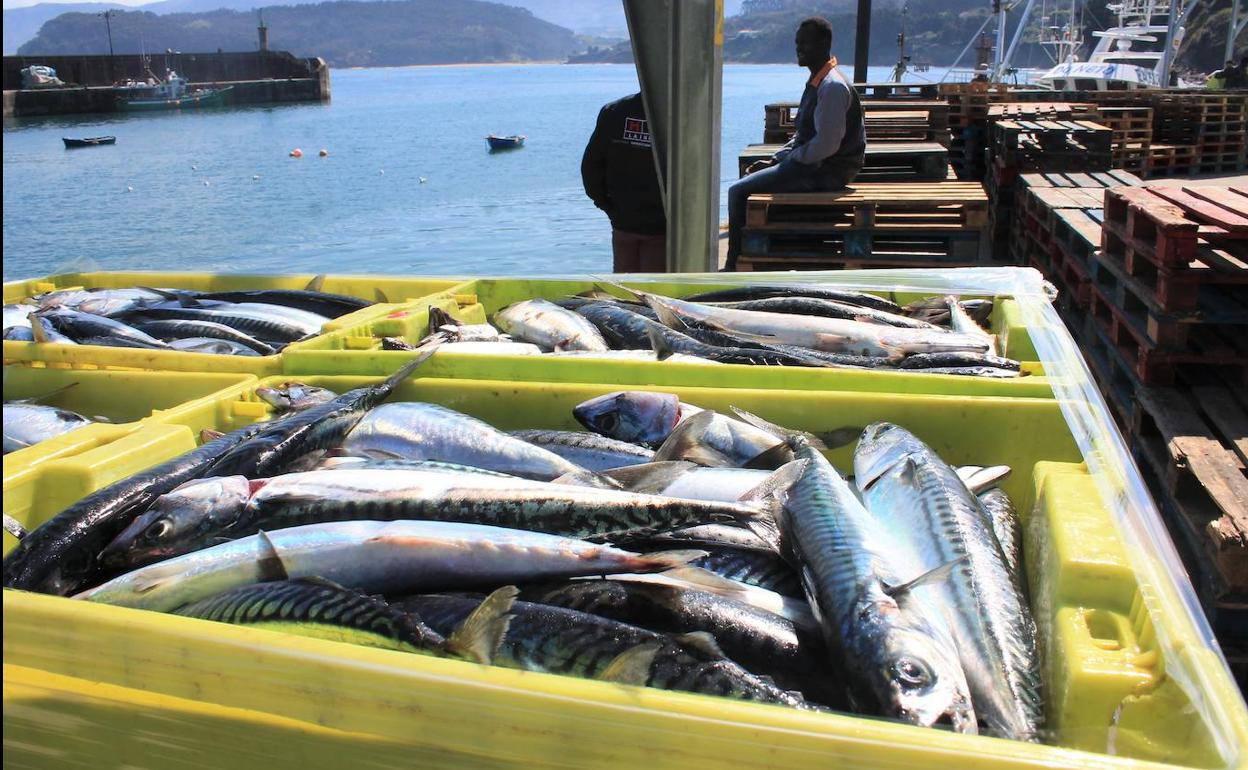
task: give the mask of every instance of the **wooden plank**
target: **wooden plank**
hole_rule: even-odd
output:
[[[1217,506],[1243,537],[1248,537],[1248,478],[1245,478],[1235,455],[1222,446],[1185,398],[1172,389],[1145,386],[1135,394],[1141,405],[1147,410],[1165,439],[1170,456],[1179,467],[1188,467],[1205,488]]]
[[[1231,188],[1209,187],[1183,187],[1183,192],[1208,201],[1241,216],[1248,216],[1248,196],[1239,195],[1230,189]]]
[[[1222,387],[1203,385],[1193,387],[1192,391],[1199,409],[1206,414],[1214,426],[1225,440],[1230,443],[1242,462],[1248,466],[1248,414],[1235,401],[1230,392]]]
[[[1149,189],[1154,194],[1172,203],[1181,209],[1206,222],[1213,224],[1229,233],[1248,234],[1248,217],[1238,215],[1213,203],[1196,197],[1178,188],[1155,187]]]
[[[1108,195],[1123,199],[1127,204],[1140,208],[1161,229],[1169,231],[1196,232],[1199,224],[1187,219],[1182,210],[1159,197],[1156,193],[1157,188],[1125,188],[1109,188]]]

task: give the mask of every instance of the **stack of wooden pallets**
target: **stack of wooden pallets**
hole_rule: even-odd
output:
[[[950,177],[947,148],[935,142],[886,142],[877,144],[869,144],[866,150],[863,168],[855,178],[855,182],[922,181],[944,181]],[[778,144],[748,145],[738,157],[739,176],[745,176],[745,170],[756,161],[769,159],[783,146]]]
[[[1098,121],[1112,130],[1112,159],[1113,167],[1139,173],[1144,170],[1148,159],[1148,152],[1152,142],[1153,108],[1145,106],[1101,106]]]
[[[741,270],[808,269],[945,266],[985,264],[989,257],[987,237],[988,201],[981,184],[950,181],[939,182],[856,184],[842,192],[752,195],[748,200],[740,266]]]
[[[1248,93],[1241,91],[1215,91],[1209,92],[1156,93],[1152,98],[1154,110],[1153,135],[1155,141],[1148,154],[1148,173],[1154,176],[1181,176],[1199,173],[1219,173],[1240,171],[1248,167],[1244,135],[1248,125]]]
[[[1059,290],[1058,310],[1075,336],[1185,559],[1191,577],[1221,633],[1248,641],[1248,341],[1248,191],[1213,187],[1171,188],[1117,187],[1104,190],[1103,209],[1057,209],[1052,219],[1048,262],[1035,261]]]
[[[963,83],[959,84],[941,84],[940,92],[949,105],[950,160],[959,178],[964,180],[984,178],[983,151],[989,139],[987,124],[990,106],[994,103],[1013,101],[1010,92],[1003,86],[984,83]]]
[[[863,106],[868,144],[895,142],[936,142],[949,146],[949,107],[944,101],[928,100],[864,101]],[[765,105],[764,144],[783,144],[791,138],[795,130],[796,113],[799,106],[797,102],[781,102]]]
[[[1060,119],[1044,119],[1044,116],[1073,115],[1095,116],[1095,107],[1088,105],[1056,105],[1040,104],[994,105],[990,116],[993,138],[985,185],[991,202],[991,228],[994,253],[1004,255],[1010,251],[1015,208],[1018,204],[1016,191],[1018,175],[1028,173],[1083,173],[1110,171],[1110,130],[1088,120]],[[1006,119],[1013,115],[1034,116],[1030,119]]]

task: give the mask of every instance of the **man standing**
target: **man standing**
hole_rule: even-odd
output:
[[[595,205],[608,215],[613,229],[614,273],[666,272],[666,221],[653,152],[653,145],[641,95],[637,93],[606,105],[600,111],[595,129],[584,152],[581,169],[584,189]]]
[[[863,112],[857,92],[836,68],[836,59],[831,56],[832,28],[828,21],[818,16],[803,20],[796,31],[795,42],[798,65],[808,68],[811,74],[804,90],[796,118],[794,137],[769,160],[758,161],[747,168],[747,175],[729,187],[729,244],[725,270],[735,270],[740,253],[746,201],[753,193],[829,191],[842,188],[849,184],[862,168],[866,142]]]

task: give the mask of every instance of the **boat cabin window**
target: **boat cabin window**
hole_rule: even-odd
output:
[[[1075,78],[1075,90],[1084,91],[1090,91],[1099,90],[1098,82],[1095,79]]]
[[[1063,91],[1067,89],[1067,79],[1054,79],[1054,90]]]
[[[1129,84],[1125,81],[1110,80],[1105,83],[1107,90],[1129,90]]]

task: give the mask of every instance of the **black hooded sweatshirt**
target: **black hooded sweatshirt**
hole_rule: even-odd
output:
[[[637,93],[606,105],[600,111],[595,129],[584,152],[581,169],[584,189],[595,205],[607,214],[614,229],[637,234],[656,235],[665,233],[666,221],[652,151],[652,140],[641,96]]]

